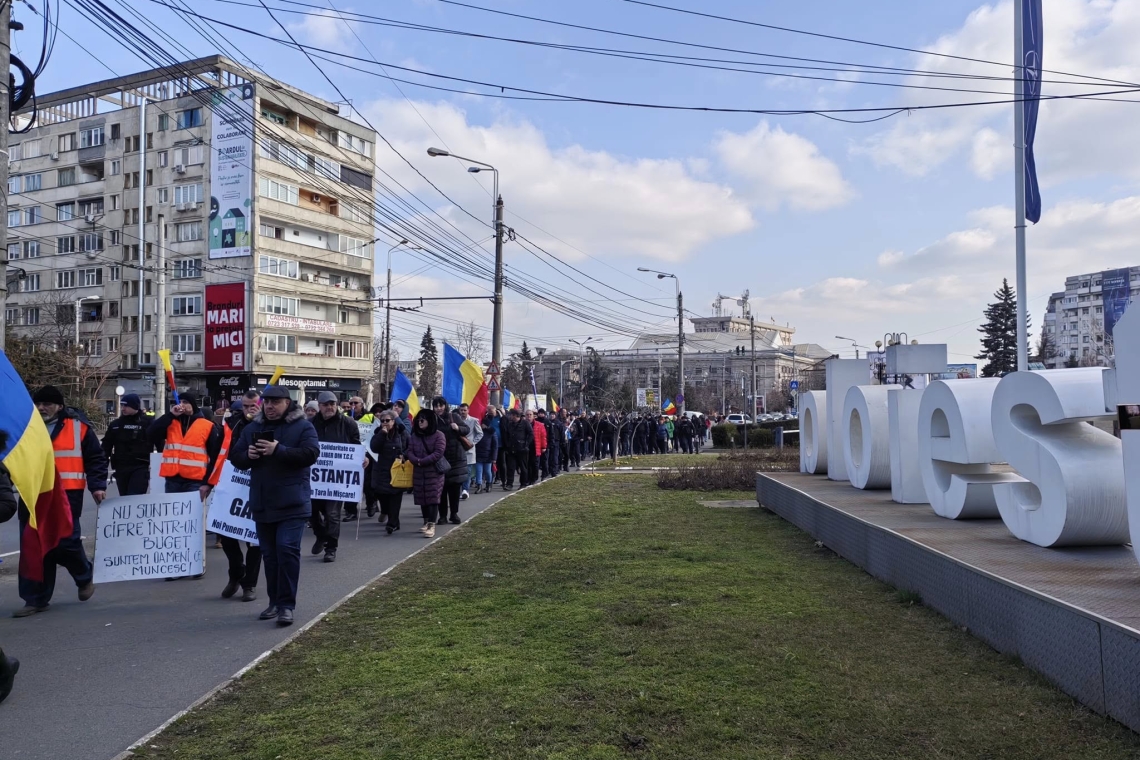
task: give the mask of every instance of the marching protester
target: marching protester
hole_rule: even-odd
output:
[[[539,463],[546,450],[548,444],[545,424],[538,420],[533,410],[527,410],[526,415],[526,423],[531,427],[534,443],[531,450],[527,467],[528,478],[525,484],[519,484],[524,487],[532,485],[540,481]]]
[[[407,409],[407,404],[405,400],[400,399],[393,402],[393,410],[397,415],[398,424],[402,426],[409,435],[412,431],[411,418]]]
[[[0,523],[6,522],[18,513],[18,498],[8,470],[4,465],[0,463]],[[12,690],[15,678],[20,666],[19,660],[9,656],[0,647],[0,702],[3,702]],[[6,451],[9,437],[6,431],[0,430],[0,451]]]
[[[468,431],[466,437],[471,446],[466,449],[466,454],[468,469],[468,478],[462,485],[461,500],[466,500],[469,496],[470,483],[475,476],[476,454],[475,448],[483,438],[483,430],[480,421],[470,416],[468,404],[463,403],[458,406],[458,417],[460,426],[466,426]]]
[[[110,423],[102,441],[104,452],[111,465],[120,496],[145,494],[148,490],[150,467],[150,455],[155,448],[148,438],[147,431],[151,421],[142,411],[142,404],[139,395],[131,393],[123,396],[120,403],[120,416]]]
[[[243,593],[240,601],[247,602],[256,600],[256,588],[261,566],[261,550],[259,545],[247,543],[244,555],[241,546],[242,542],[237,539],[222,535],[221,545],[228,562],[228,582],[220,595],[224,598],[232,598],[240,587]],[[224,423],[223,442],[211,480],[211,485],[216,486],[219,481],[222,467],[228,456],[228,452],[240,438],[243,431],[255,418],[260,409],[260,393],[256,390],[249,390],[233,406],[231,415]]]
[[[400,423],[395,411],[390,410],[379,413],[378,424],[369,443],[369,448],[377,455],[375,463],[370,466],[372,487],[378,497],[382,522],[385,526],[388,536],[400,528],[400,513],[402,497],[405,489],[394,487],[391,480],[391,471],[394,464],[407,460],[407,454],[410,443],[410,436]]]
[[[25,603],[24,607],[15,611],[12,617],[21,618],[47,611],[54,591],[57,565],[65,567],[72,576],[78,588],[79,601],[87,601],[94,594],[93,567],[82,544],[80,523],[84,486],[91,492],[97,505],[104,499],[108,475],[107,460],[102,447],[88,420],[79,410],[66,406],[62,391],[48,384],[36,392],[33,400],[49,432],[53,448],[57,473],[68,498],[73,520],[73,530],[70,536],[61,539],[56,547],[44,556],[42,583],[20,575],[18,581],[19,594]],[[29,516],[25,507],[20,514],[20,529],[22,538]]]
[[[678,442],[680,450],[684,453],[692,453],[692,448],[694,433],[693,423],[688,416],[681,415],[675,424],[675,435]]]
[[[350,399],[348,415],[355,421],[359,420],[365,415],[364,406],[364,402],[362,398],[358,396],[355,396]]]
[[[300,549],[305,526],[312,514],[310,478],[310,468],[319,458],[320,444],[315,429],[285,388],[276,385],[267,387],[263,395],[261,412],[244,429],[228,454],[235,467],[251,470],[248,505],[255,521],[264,564],[269,605],[259,616],[263,621],[276,618],[278,625],[287,626],[293,623],[300,568]]]
[[[319,412],[319,403],[315,400],[310,400],[304,406],[304,413],[307,419],[311,421]]]
[[[453,524],[460,524],[459,504],[464,484],[468,476],[467,451],[474,447],[468,438],[469,428],[461,419],[458,411],[452,412],[444,397],[436,397],[433,401],[433,409],[437,417],[437,430],[443,433],[446,439],[445,458],[450,465],[450,469],[445,475],[445,482],[440,505],[438,523],[447,520]]]
[[[668,453],[669,434],[669,427],[666,422],[664,415],[659,415],[656,427],[656,449],[658,454],[664,454]]]
[[[342,509],[348,513],[343,517],[346,522],[358,519],[358,509],[356,504],[324,499],[311,499],[311,523],[316,539],[310,553],[316,555],[324,551],[323,562],[330,563],[335,561],[339,542],[340,528],[342,520]],[[360,444],[360,432],[356,421],[338,412],[336,395],[329,391],[322,391],[318,396],[319,414],[311,420],[320,442],[347,444]]]
[[[213,420],[204,416],[198,405],[197,396],[190,392],[180,393],[180,402],[172,405],[169,412],[156,419],[148,429],[148,439],[163,455],[159,475],[165,479],[165,493],[187,493],[197,491],[203,501],[212,489],[209,480],[221,448],[223,433]]]
[[[481,437],[476,444],[474,451],[476,460],[473,468],[476,494],[482,492],[489,493],[493,480],[492,466],[497,460],[499,447],[497,434],[492,424],[495,419],[493,412],[489,411],[485,414],[481,427]]]
[[[513,490],[516,471],[519,477],[520,489],[528,484],[528,470],[530,458],[533,454],[535,443],[532,423],[522,419],[518,409],[510,409],[506,423],[501,424],[501,436],[504,453],[504,471],[503,488],[507,491]]]
[[[439,508],[444,486],[445,474],[452,468],[445,457],[447,442],[443,433],[437,430],[437,416],[433,410],[421,409],[414,418],[412,433],[406,457],[414,464],[413,483],[414,503],[420,506],[423,520],[421,531],[426,538],[434,537],[436,524],[439,519]]]

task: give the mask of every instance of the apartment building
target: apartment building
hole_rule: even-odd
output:
[[[1044,362],[1048,368],[1059,368],[1067,365],[1096,366],[1114,366],[1115,356],[1112,338],[1113,327],[1140,291],[1140,265],[1066,277],[1065,290],[1051,294],[1044,318],[1043,329],[1052,343],[1052,355],[1045,358]]]
[[[307,399],[324,389],[352,396],[372,373],[372,307],[375,132],[340,116],[338,106],[217,56],[39,96],[31,130],[11,136],[7,226],[9,280],[20,283],[9,294],[5,316],[8,332],[56,344],[78,340],[87,369],[108,375],[101,395],[113,409],[116,385],[154,403],[157,350],[170,349],[178,387],[217,401],[237,397],[247,388],[263,385],[278,366],[285,370],[282,383]],[[31,118],[31,110],[18,114],[18,126]]]

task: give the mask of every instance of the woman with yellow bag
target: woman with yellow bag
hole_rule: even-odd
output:
[[[406,453],[409,443],[408,433],[398,421],[397,415],[390,410],[379,414],[379,422],[370,441],[370,448],[376,455],[376,463],[370,468],[372,475],[372,487],[378,496],[380,504],[380,522],[386,521],[386,530],[389,535],[400,528],[400,510],[402,497],[405,491],[411,489],[413,465],[407,461]]]

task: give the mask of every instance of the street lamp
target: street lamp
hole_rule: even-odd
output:
[[[642,267],[638,267],[639,272],[653,273],[657,275],[657,279],[673,278],[675,283],[677,306],[678,330],[678,350],[679,412],[682,417],[685,412],[684,383],[684,315],[682,295],[679,285],[679,280],[675,274],[667,273]]]
[[[390,402],[391,393],[389,373],[390,349],[391,275],[392,271],[391,262],[393,252],[401,247],[409,244],[408,239],[402,239],[400,242],[390,248],[387,255],[387,282],[385,292],[385,325],[383,377],[384,389]],[[419,245],[411,245],[408,250],[424,250]]]
[[[856,357],[854,358],[859,359],[859,354],[858,349],[861,348],[867,348],[867,347],[857,343],[854,339],[848,337],[840,336],[836,335],[835,338],[842,340],[851,341],[852,345],[855,349]]]
[[[559,361],[559,404],[563,402],[564,391],[563,386],[563,366],[576,360],[570,359],[568,360]]]
[[[477,166],[468,167],[468,172],[477,173],[485,168],[494,174],[493,191],[493,226],[495,238],[494,304],[492,346],[492,362],[497,369],[501,365],[503,313],[503,202],[499,192],[499,174],[497,169],[490,164],[450,153],[449,151],[429,146],[426,153],[431,157],[452,157]],[[501,406],[501,389],[490,393],[490,405]]]
[[[585,381],[584,354],[587,344],[595,339],[591,336],[582,341],[571,338],[570,342],[576,344],[579,348],[579,398],[578,411],[584,410],[584,389]]]

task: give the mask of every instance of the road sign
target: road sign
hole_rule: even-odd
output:
[[[488,380],[487,385],[488,391],[500,391],[501,387],[497,380],[493,376]]]
[[[492,376],[496,376],[501,375],[497,364],[492,361],[488,366],[486,374]]]
[[[790,390],[794,391],[798,390],[798,381],[794,380],[789,383]]]

